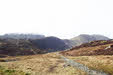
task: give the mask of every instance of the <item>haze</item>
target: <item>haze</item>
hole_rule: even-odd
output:
[[[56,36],[62,38],[71,38],[80,34],[99,34],[107,36],[111,38],[113,38],[113,33],[112,35],[113,29],[112,30],[113,24],[113,0],[0,0],[0,34],[11,33],[34,33],[43,34],[47,36]]]

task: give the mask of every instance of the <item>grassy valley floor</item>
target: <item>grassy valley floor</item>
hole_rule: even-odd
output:
[[[1,61],[12,60],[17,60],[17,61],[1,62],[0,61],[0,66],[8,68],[9,70],[12,69],[16,71],[21,71],[26,73],[25,75],[29,74],[32,75],[87,75],[86,73],[78,69],[74,68],[70,66],[66,67],[62,66],[66,63],[60,58],[59,54],[58,56],[57,53],[50,53],[46,54],[33,55],[25,56],[20,56],[14,57],[0,58]],[[6,75],[10,75],[10,74],[4,74]],[[14,75],[12,73],[11,75]],[[16,75],[18,75],[17,73]]]

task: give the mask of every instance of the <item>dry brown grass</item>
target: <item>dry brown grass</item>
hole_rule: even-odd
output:
[[[78,47],[77,49],[76,47],[71,50],[61,52],[61,53],[70,59],[72,59],[79,63],[83,64],[87,66],[92,69],[99,71],[101,71],[101,70],[105,72],[111,74],[109,75],[113,75],[113,48],[105,49],[107,47],[111,45],[113,45],[112,41],[111,43],[107,43],[100,45],[98,44],[94,46],[87,46],[89,45],[93,45],[90,43],[79,46]],[[103,43],[107,41],[101,41]]]
[[[19,59],[18,61],[8,62],[1,62],[0,65],[5,66],[3,67],[8,67],[10,69],[21,70],[28,73],[31,73],[31,75],[86,75],[86,73],[82,71],[72,67],[65,67],[65,68],[63,67],[64,63],[64,62],[61,58],[60,60],[60,56],[59,56],[55,53],[47,53],[49,54],[36,55],[26,56],[10,57],[3,59],[5,58],[1,58],[1,60],[14,59]]]
[[[105,55],[102,55],[98,56],[78,56],[76,57],[68,56],[68,58],[75,60],[75,61],[85,65],[92,69],[99,71],[101,71],[101,70],[105,72],[111,74],[109,75],[113,75],[113,56],[108,55],[104,56]]]
[[[67,51],[60,52],[64,55],[77,56],[86,56],[97,55],[99,54],[97,53],[101,52],[103,53],[101,53],[98,55],[104,54],[102,55],[106,55],[113,54],[113,51],[108,51],[111,53],[109,53],[105,50],[104,49],[109,46],[112,45],[113,45],[113,44],[104,44],[106,45],[102,45],[91,47],[84,47],[80,48]],[[102,52],[102,49],[104,51]],[[95,52],[96,51],[98,51],[99,52]],[[97,50],[101,50],[101,51],[100,51]]]

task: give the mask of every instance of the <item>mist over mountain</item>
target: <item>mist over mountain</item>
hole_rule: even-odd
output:
[[[16,33],[13,33],[9,34],[5,34],[0,36],[0,38],[4,38],[2,39],[6,38],[19,39],[40,39],[46,37],[44,35],[34,34],[20,34]]]

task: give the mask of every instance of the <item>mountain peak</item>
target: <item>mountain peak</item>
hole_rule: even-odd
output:
[[[96,34],[91,35],[87,34],[80,34],[80,35],[75,37],[71,39],[70,38],[70,42],[68,41],[69,42],[66,41],[67,44],[71,44],[73,48],[73,46],[75,46],[82,45],[80,44],[86,43],[91,41],[100,40],[107,40],[111,39],[107,37],[102,35]]]

